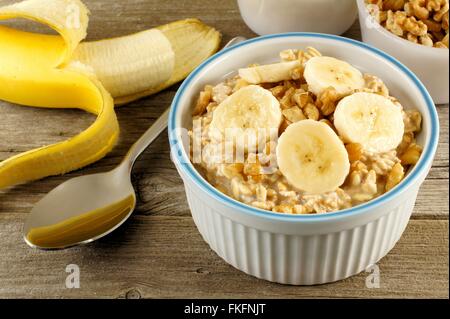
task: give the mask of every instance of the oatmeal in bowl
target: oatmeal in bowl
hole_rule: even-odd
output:
[[[414,137],[420,132],[422,117],[420,112],[412,108],[405,110],[381,79],[374,75],[362,72],[347,62],[330,56],[324,56],[316,49],[309,47],[302,50],[290,49],[280,52],[280,61],[272,64],[254,65],[237,70],[235,75],[219,83],[207,84],[200,93],[193,109],[193,128],[189,133],[191,144],[191,160],[209,183],[223,193],[243,203],[269,211],[286,214],[316,214],[332,212],[352,207],[371,200],[389,191],[402,181],[406,172],[419,161],[422,148]]]
[[[439,126],[437,112],[430,96],[416,76],[399,62],[387,54],[360,42],[330,35],[302,33],[288,33],[261,37],[245,41],[220,52],[205,62],[184,81],[174,99],[169,118],[169,137],[172,159],[183,181],[188,202],[194,222],[203,238],[218,255],[231,265],[253,276],[275,282],[299,285],[319,284],[339,280],[358,273],[377,262],[393,248],[407,226],[420,187],[430,169],[437,146]]]

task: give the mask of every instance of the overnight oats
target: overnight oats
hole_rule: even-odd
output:
[[[217,84],[206,85],[193,106],[193,126],[189,132],[191,161],[208,182],[224,194],[251,206],[275,212],[290,214],[312,214],[336,211],[354,206],[371,200],[390,190],[401,182],[409,168],[417,162],[422,152],[421,146],[416,143],[415,136],[421,129],[421,113],[412,109],[404,109],[397,99],[391,95],[382,80],[373,75],[364,74],[346,62],[332,57],[323,56],[313,47],[303,50],[285,50],[280,53],[281,62],[265,65],[254,65],[238,70],[237,75]]]

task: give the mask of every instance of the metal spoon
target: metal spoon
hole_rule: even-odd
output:
[[[161,116],[149,129],[131,148],[120,165],[116,168],[109,172],[77,177],[63,183],[51,191],[33,207],[25,223],[23,232],[25,242],[32,247],[43,249],[61,249],[91,242],[108,234],[124,223],[134,210],[136,203],[136,196],[131,181],[131,171],[136,160],[139,156],[160,134],[167,127],[169,108]],[[224,49],[246,39],[242,37],[236,37],[226,44]]]

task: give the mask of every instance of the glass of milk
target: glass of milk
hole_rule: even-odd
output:
[[[313,32],[335,34],[339,35],[343,33],[355,22],[357,15],[357,6],[355,0],[238,0],[239,10],[246,24],[256,33],[260,35],[289,32]]]

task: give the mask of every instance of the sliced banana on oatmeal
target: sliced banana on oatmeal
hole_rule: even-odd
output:
[[[310,91],[316,95],[320,95],[325,90],[330,87],[332,87],[336,90],[338,94],[345,95],[349,94],[354,90],[363,88],[365,84],[365,81],[361,72],[346,62],[335,58],[323,56],[315,57],[308,60],[305,66],[304,75]]]
[[[345,142],[357,143],[361,144],[364,149],[371,152],[386,152],[394,149],[399,145],[402,140],[404,132],[404,125],[401,108],[397,106],[389,99],[377,94],[361,92],[343,98],[338,104],[334,114],[334,124],[339,134],[343,138]]]
[[[245,149],[258,147],[262,147],[271,138],[277,136],[279,127],[282,120],[282,115],[279,102],[272,94],[271,92],[257,85],[250,85],[242,88],[228,97],[214,110],[212,119],[209,129],[209,135],[212,139],[222,141],[232,141],[237,146]]]
[[[348,154],[343,143],[336,134],[327,124],[312,120],[304,120],[290,125],[284,132],[279,139],[276,151],[278,165],[281,172],[286,178],[290,184],[302,191],[313,194],[320,194],[336,190],[339,186],[343,184],[349,172],[350,166]]]
[[[296,61],[284,62],[272,64],[263,65],[252,67],[247,68],[239,69],[239,76],[246,81],[252,84],[267,83],[273,83],[292,79],[292,73],[296,68],[301,67],[300,61]]]

